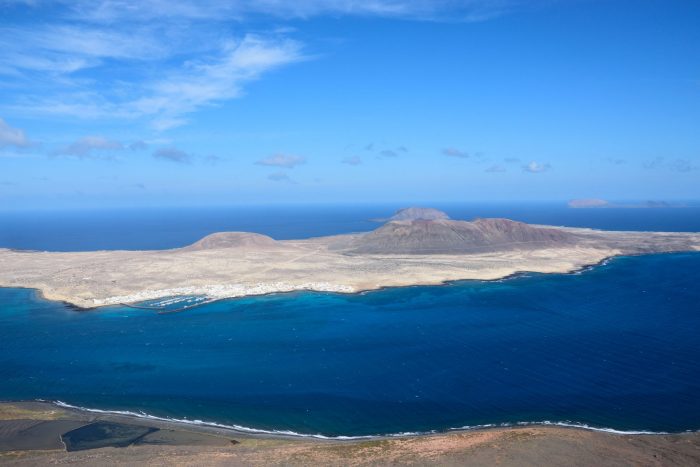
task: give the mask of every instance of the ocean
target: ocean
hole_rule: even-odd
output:
[[[80,407],[270,431],[327,436],[367,436],[519,423],[558,423],[622,431],[676,432],[700,429],[700,338],[700,252],[618,258],[574,274],[524,274],[499,281],[461,281],[442,286],[393,288],[352,295],[304,292],[225,300],[175,314],[159,315],[149,310],[115,307],[80,312],[64,304],[40,299],[33,290],[0,288],[0,399],[43,399]],[[1,247],[66,250],[101,248],[173,247],[185,244],[212,230],[256,230],[282,239],[363,230],[376,225],[368,219],[389,216],[392,207],[334,211],[326,218],[317,207],[294,213],[279,207],[275,218],[250,216],[196,211],[194,219],[209,219],[203,226],[183,214],[123,213],[133,224],[104,235],[116,221],[105,214],[101,221],[34,218],[13,215],[14,234],[3,233]],[[643,230],[700,230],[698,211],[682,209],[633,209],[614,215],[605,210],[569,210],[555,206],[463,207],[447,210],[454,218],[497,215],[540,223]],[[158,232],[181,226],[158,242]],[[139,230],[147,239],[129,233]]]
[[[408,206],[400,204],[348,205],[284,206],[245,206],[222,208],[162,208],[139,209],[0,211],[0,248],[58,251],[87,251],[103,249],[169,249],[188,245],[211,233],[226,231],[244,231],[265,234],[277,239],[294,239],[373,230],[380,225],[376,220],[389,218],[397,209]],[[503,217],[528,223],[597,228],[610,230],[663,231],[700,231],[700,206],[648,209],[640,208],[570,209],[563,203],[469,203],[455,204],[423,203],[423,207],[433,207],[443,210],[455,219],[468,220],[478,217]]]

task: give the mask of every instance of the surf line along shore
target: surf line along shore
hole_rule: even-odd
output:
[[[194,303],[174,308],[166,308],[167,305],[163,305],[155,304],[151,306],[141,305],[130,303],[119,303],[119,305],[129,308],[141,310],[155,311],[159,314],[170,314],[177,313],[213,303],[227,299],[225,298],[211,298],[209,299],[203,298],[200,300],[195,300]],[[182,303],[182,301],[177,300],[173,300],[174,303]],[[189,304],[190,300],[183,300]]]
[[[279,434],[248,433],[218,427],[187,424],[163,420],[151,420],[128,415],[90,412],[44,402],[0,402],[0,428],[4,434],[0,441],[0,463],[22,466],[46,465],[52,463],[67,463],[90,466],[123,463],[158,465],[296,465],[399,464],[488,465],[498,458],[503,466],[570,465],[573,458],[581,465],[697,465],[700,461],[700,433],[646,435],[620,434],[570,427],[536,425],[512,427],[499,427],[441,433],[343,440],[301,437]]]
[[[182,312],[191,309],[201,306],[213,303],[225,299],[209,299],[194,304],[188,305],[173,309],[165,309],[156,307],[142,306],[132,304],[124,303],[120,303],[119,305],[129,308],[136,309],[151,311],[155,311],[159,314],[170,314]]]
[[[81,308],[128,304],[176,296],[202,296],[209,300],[303,290],[339,293],[352,293],[396,286],[435,285],[458,280],[492,280],[507,277],[519,272],[568,273],[615,256],[700,250],[700,233],[622,232],[525,224],[507,219],[450,220],[443,212],[409,207],[372,232],[280,241],[257,233],[225,232],[210,235],[185,248],[145,251],[44,252],[0,249],[0,286],[38,289],[44,298],[62,301]]]
[[[186,295],[175,295],[164,297],[161,296],[162,292],[157,291],[153,294],[163,299],[152,305],[138,304],[142,302],[130,303],[121,302],[117,304],[129,308],[141,310],[154,311],[158,314],[169,314],[178,313],[221,301],[239,297],[269,295],[280,293],[289,293],[286,291],[276,291],[259,294],[243,294],[235,296],[218,298],[209,298],[202,296],[193,298]],[[608,264],[614,257],[607,257],[595,264],[585,265],[578,269],[570,272],[574,274],[580,274],[592,270],[596,267]],[[519,271],[504,277],[490,280],[491,281],[502,281],[517,277],[529,273],[526,271]],[[172,308],[167,308],[167,305],[184,302],[189,304],[180,307]],[[357,291],[351,290],[333,291],[336,293],[361,293],[370,291]],[[459,281],[445,281],[440,285],[446,285]],[[294,290],[320,291],[304,287],[304,288]],[[376,289],[392,288],[387,286]],[[165,301],[166,305],[161,304]]]

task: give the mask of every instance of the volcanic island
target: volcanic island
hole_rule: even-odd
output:
[[[499,218],[481,218],[468,221],[450,219],[444,212],[429,208],[407,208],[399,211],[374,231],[295,240],[276,240],[263,234],[244,232],[222,232],[209,235],[191,245],[169,250],[129,251],[52,252],[0,249],[0,286],[38,289],[45,299],[63,301],[81,308],[135,303],[167,297],[200,296],[209,301],[227,298],[302,290],[344,293],[354,293],[388,287],[440,284],[460,280],[496,280],[522,272],[549,273],[568,273],[593,265],[615,256],[700,250],[700,233],[606,231],[593,229],[535,225]]]

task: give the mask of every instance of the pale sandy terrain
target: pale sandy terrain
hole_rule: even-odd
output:
[[[502,251],[433,255],[355,254],[351,248],[363,239],[361,234],[283,241],[276,241],[252,234],[223,234],[214,241],[202,241],[199,247],[154,251],[37,252],[0,249],[0,286],[36,288],[48,299],[65,301],[80,307],[92,307],[179,295],[205,295],[212,298],[223,298],[297,290],[312,290],[348,293],[393,286],[441,284],[446,281],[469,279],[491,280],[506,277],[517,272],[562,273],[574,271],[616,255],[674,251],[700,250],[700,234],[625,232],[605,232],[586,229],[557,228],[577,238],[574,243],[542,247],[535,245],[506,245]]]

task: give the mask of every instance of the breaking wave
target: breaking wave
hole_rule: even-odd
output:
[[[119,415],[163,422],[185,424],[206,427],[226,429],[247,433],[322,439],[331,440],[354,440],[428,435],[458,431],[467,431],[498,428],[506,428],[540,426],[551,426],[582,429],[592,431],[623,435],[667,435],[672,433],[663,431],[635,430],[622,430],[606,427],[597,427],[574,421],[528,421],[473,425],[468,425],[440,430],[436,430],[353,436],[343,435],[334,436],[330,435],[301,433],[288,430],[268,430],[248,427],[236,424],[230,425],[210,421],[183,419],[156,416],[141,411],[137,412],[122,410],[107,410],[77,406],[60,401],[52,401],[56,406],[80,411],[110,415]],[[685,432],[693,432],[692,429]]]

